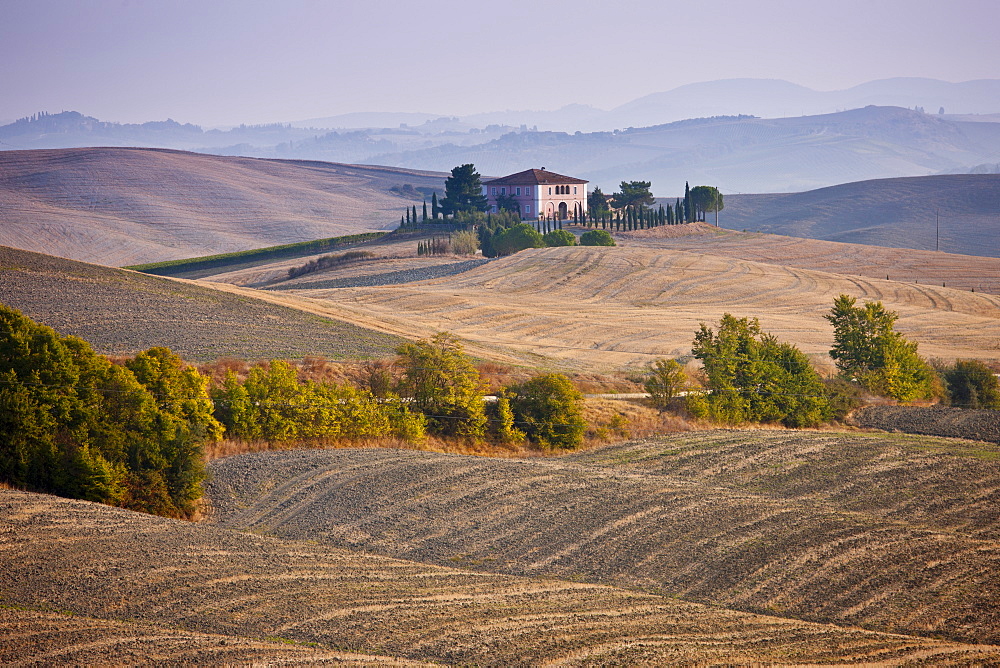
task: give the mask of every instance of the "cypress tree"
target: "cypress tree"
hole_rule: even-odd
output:
[[[417,219],[417,211],[414,203],[412,207],[412,220],[414,225],[416,225]]]
[[[439,214],[439,206],[437,198],[436,191],[432,193],[432,217],[434,221],[438,220]]]
[[[685,183],[684,208],[684,220],[688,223],[692,222],[691,200],[690,195],[690,188],[688,182]]]
[[[409,209],[406,209],[405,217],[406,225],[409,226],[411,221],[410,220],[410,214]]]
[[[428,219],[427,203],[425,198],[423,204],[422,210],[422,214],[421,223],[427,223]]]

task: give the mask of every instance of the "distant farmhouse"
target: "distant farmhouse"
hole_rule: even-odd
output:
[[[498,212],[498,199],[507,198],[507,202],[516,202],[522,219],[544,218],[566,220],[587,210],[587,185],[588,181],[547,171],[544,167],[540,169],[531,169],[484,182],[483,187],[491,212]]]

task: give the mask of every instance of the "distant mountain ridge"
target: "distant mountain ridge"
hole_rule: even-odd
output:
[[[589,180],[610,193],[623,180],[651,180],[655,194],[670,194],[686,181],[715,185],[725,192],[792,192],[869,179],[980,171],[1000,162],[1000,78],[954,84],[930,79],[892,79],[866,83],[844,91],[820,92],[780,80],[735,79],[690,85],[640,98],[610,111],[574,103],[553,111],[504,111],[461,117],[381,112],[312,119],[317,125],[341,123],[363,127],[332,129],[294,123],[236,127],[226,130],[208,130],[170,120],[138,124],[109,123],[74,112],[35,115],[0,128],[0,149],[21,149],[110,146],[171,148],[220,155],[359,163],[441,171],[472,161],[483,175],[501,175],[543,166]]]

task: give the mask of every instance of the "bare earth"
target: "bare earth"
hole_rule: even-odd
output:
[[[689,433],[625,443],[552,459],[506,460],[393,450],[338,450],[248,454],[213,462],[210,488],[215,524],[278,536],[474,570],[556,578],[645,589],[712,605],[901,633],[1000,644],[1000,528],[995,507],[1000,495],[1000,450],[996,445],[912,436],[750,430]]]
[[[734,611],[586,581],[506,575],[488,572],[463,556],[450,568],[334,548],[319,534],[294,541],[169,520],[78,501],[0,489],[0,586],[4,599],[0,653],[7,663],[146,663],[158,656],[169,663],[329,662],[337,658],[390,664],[398,658],[464,665],[658,665],[862,663],[888,665],[963,665],[1000,662],[997,647],[870,631]],[[412,498],[401,510],[411,518],[396,531],[400,547],[423,516],[445,497]],[[301,481],[349,474],[349,467],[295,466],[284,480]],[[455,478],[448,489],[434,484],[437,494],[474,501],[478,491]],[[378,467],[384,451],[353,451],[354,468]],[[326,518],[357,511],[369,500],[359,497],[348,506],[322,505]],[[392,467],[407,480],[434,472],[419,462],[417,467]],[[250,468],[238,489],[253,490],[262,477]],[[489,464],[489,460],[459,457],[459,469]],[[277,516],[307,510],[308,505],[286,503]],[[510,462],[530,473],[531,463]],[[555,483],[566,476],[553,469]],[[391,528],[381,539],[393,541]],[[632,523],[619,523],[619,533]]]

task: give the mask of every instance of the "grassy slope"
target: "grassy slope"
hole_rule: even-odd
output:
[[[415,284],[277,292],[268,298],[341,317],[364,326],[424,335],[436,330],[448,330],[478,344],[498,346],[549,356],[570,367],[598,369],[645,364],[657,357],[687,355],[700,322],[717,323],[723,313],[759,318],[763,329],[822,358],[832,346],[832,329],[824,318],[838,294],[845,293],[863,299],[879,300],[900,313],[899,330],[920,344],[921,354],[946,358],[963,357],[992,359],[1000,356],[1000,296],[937,286],[861,278],[693,252],[646,247],[529,249],[455,276]]]
[[[577,579],[667,593],[715,605],[910,634],[929,634],[976,642],[1000,643],[1000,527],[995,510],[1000,494],[1000,451],[997,446],[925,437],[797,432],[733,431],[687,434],[608,447],[553,460],[495,460],[403,451],[322,451],[251,455],[212,462],[211,496],[217,524],[443,565],[458,564],[475,570]]]
[[[28,151],[0,151],[0,244],[114,266],[121,266],[208,255],[385,229],[395,226],[404,208],[415,203],[390,193],[390,186],[404,184],[442,188],[443,176],[410,170],[303,161],[284,161],[215,156],[156,149],[96,148]]]
[[[166,346],[190,361],[212,361],[221,357],[235,357],[253,360],[263,358],[298,358],[314,354],[332,359],[390,356],[400,342],[398,338],[338,321],[242,296],[236,296],[188,283],[0,247],[0,301],[65,335],[74,334],[86,340],[101,354],[133,354],[154,346]]]
[[[937,243],[940,250],[954,253],[1000,257],[1000,175],[946,175],[861,181],[794,194],[727,196],[725,208],[720,214],[720,225],[731,229],[757,231],[800,237],[934,251]],[[936,226],[939,222],[940,240],[936,239]]]
[[[101,661],[123,652],[125,663],[152,661],[168,634],[192,636],[187,658],[248,663],[253,659],[304,662],[326,659],[331,650],[467,665],[536,665],[552,661],[564,665],[814,663],[828,661],[904,663],[921,659],[939,665],[1000,662],[998,648],[961,645],[938,640],[891,635],[737,612],[594,584],[502,575],[428,565],[351,552],[309,542],[295,542],[173,521],[88,503],[0,489],[0,516],[5,530],[0,533],[0,584],[5,603],[22,609],[0,615],[5,623],[0,655],[27,662],[87,663],[95,648],[83,640],[93,627],[112,652]],[[296,646],[284,655],[258,647],[268,638],[319,646],[318,656]],[[229,653],[216,647],[199,655],[200,634],[215,634],[218,642],[235,645]],[[30,634],[41,612],[54,632]],[[65,630],[85,628],[74,641]],[[122,638],[132,632],[139,647]],[[74,615],[59,620],[53,611]]]

